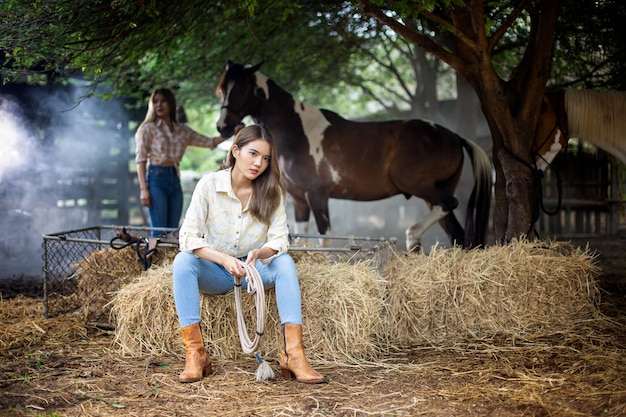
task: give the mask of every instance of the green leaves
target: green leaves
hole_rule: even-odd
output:
[[[265,62],[263,71],[277,79],[290,91],[299,92],[303,86],[315,86],[316,91],[329,90],[337,85],[338,79],[349,77],[369,57],[361,51],[374,52],[379,35],[370,30],[371,21],[355,3],[330,1],[240,0],[236,2],[192,0],[177,2],[162,0],[58,0],[5,0],[0,3],[0,77],[10,81],[20,74],[42,74],[51,79],[80,74],[95,82],[107,82],[112,88],[112,94],[138,97],[158,86],[176,87],[181,97],[206,104],[215,102],[214,89],[227,59],[248,63]],[[612,33],[624,32],[624,2],[613,0],[597,2],[576,2],[568,0],[563,3],[555,53],[554,75],[559,82],[593,73],[588,82],[617,84],[625,78],[624,59],[626,47]],[[451,28],[444,29],[424,17],[427,12],[448,22],[453,7],[465,7],[462,0],[396,1],[371,1],[394,15],[413,22],[408,27],[436,41],[438,35],[444,50],[450,51]],[[508,29],[494,52],[495,64],[504,79],[521,57],[528,30],[527,14]],[[486,35],[493,35],[518,4],[505,1],[484,2],[484,27]]]

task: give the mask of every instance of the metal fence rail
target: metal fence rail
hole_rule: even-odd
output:
[[[44,314],[46,318],[66,312],[67,308],[62,301],[63,297],[73,294],[77,291],[78,283],[73,278],[78,264],[92,253],[110,247],[112,239],[116,238],[118,232],[125,228],[128,233],[148,239],[153,231],[168,232],[174,229],[127,226],[119,226],[105,225],[60,232],[43,236],[43,294]],[[346,236],[326,236],[310,234],[291,234],[289,252],[295,257],[304,254],[322,257],[333,262],[352,262],[373,259],[375,267],[381,270],[395,250],[397,242],[395,238]],[[176,246],[170,243],[161,243],[158,245]]]

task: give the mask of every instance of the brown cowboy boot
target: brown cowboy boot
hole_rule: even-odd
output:
[[[208,354],[204,347],[199,323],[198,323],[181,328],[181,334],[185,350],[186,361],[184,370],[179,376],[179,381],[185,383],[199,381],[202,377],[207,376],[212,372],[212,364]]]
[[[304,354],[302,343],[302,325],[298,324],[285,324],[283,327],[284,347],[280,354],[280,364],[283,376],[287,378],[295,377],[297,381],[304,383],[308,383],[312,384],[324,382],[324,377],[312,368],[309,364]]]

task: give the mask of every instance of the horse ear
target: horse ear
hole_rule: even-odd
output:
[[[254,72],[258,71],[261,66],[263,65],[264,61],[261,61],[261,62],[251,67],[250,66],[250,71],[254,73]]]
[[[227,60],[226,68],[225,68],[227,72],[230,67],[231,66],[233,65],[233,61],[229,60]]]

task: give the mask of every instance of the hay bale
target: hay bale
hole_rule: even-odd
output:
[[[117,291],[125,284],[132,281],[136,276],[143,272],[143,266],[140,261],[134,246],[129,246],[119,250],[109,247],[92,253],[74,265],[75,271],[71,278],[77,282],[77,289],[75,298],[79,303],[79,312],[85,321],[96,322],[108,322],[110,311],[108,305]],[[157,249],[153,256],[153,267],[173,259],[179,248],[162,246]]]
[[[504,246],[495,246],[482,250],[465,251],[458,248],[448,249],[434,248],[428,256],[418,254],[394,259],[388,263],[383,275],[389,283],[386,301],[391,341],[399,346],[422,344],[447,346],[466,341],[503,336],[515,339],[568,331],[581,322],[598,315],[599,290],[595,280],[598,274],[594,255],[588,251],[564,243],[517,241]]]
[[[313,360],[353,363],[379,359],[393,349],[402,349],[419,344],[445,347],[503,336],[505,340],[530,339],[570,331],[583,321],[601,317],[598,307],[599,291],[595,278],[598,273],[594,253],[562,243],[517,241],[507,245],[472,251],[435,248],[427,255],[399,255],[389,260],[381,276],[373,262],[330,262],[319,257],[302,255],[297,257],[303,305],[304,342],[308,357]],[[117,292],[111,303],[116,329],[116,343],[127,355],[183,355],[172,291],[171,268],[168,263],[144,272]],[[236,359],[243,356],[238,335],[234,297],[232,293],[222,296],[202,296],[201,314],[204,339],[212,356],[221,359]],[[282,342],[274,291],[269,289],[266,295],[266,327],[260,350],[264,358],[276,358]],[[255,326],[256,314],[252,299],[244,294],[245,319],[250,331]]]
[[[298,266],[303,308],[304,343],[309,359],[320,360],[355,362],[378,358],[382,349],[373,335],[382,333],[380,314],[382,310],[382,300],[380,276],[366,261],[352,265],[338,263],[334,264],[317,259],[313,262],[299,261]],[[166,264],[143,273],[133,282],[119,290],[112,302],[112,312],[117,324],[115,341],[124,353],[136,356],[144,354],[161,355],[165,354],[184,355],[173,298],[170,265]],[[234,293],[216,296],[202,295],[201,324],[205,343],[212,357],[222,359],[237,359],[243,355],[238,335]],[[265,331],[259,352],[264,358],[276,358],[282,343],[280,324],[273,288],[266,291],[266,318]],[[243,294],[245,320],[249,331],[253,331],[256,321],[256,313],[253,298]]]
[[[328,262],[299,262],[298,269],[300,278],[303,309],[303,320],[309,337],[305,342],[308,357],[321,360],[356,363],[366,360],[376,360],[386,351],[385,324],[382,318],[385,308],[383,304],[384,283],[373,262],[365,261],[353,264],[343,263]]]

